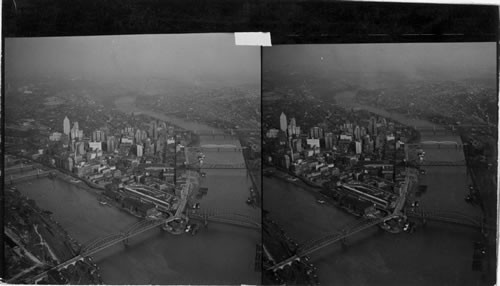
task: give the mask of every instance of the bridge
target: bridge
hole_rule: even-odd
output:
[[[5,184],[11,184],[16,183],[22,181],[34,179],[44,177],[51,175],[51,172],[47,171],[41,171],[38,168],[37,173],[33,174],[28,174],[21,176],[17,176],[15,177],[11,175],[9,177],[5,177],[4,180]]]
[[[236,129],[228,128],[230,129],[225,129],[223,132],[214,130],[197,130],[191,131],[195,134],[201,136],[222,136],[227,137],[225,136],[231,137],[235,135],[237,135],[237,133],[246,133],[261,134],[261,129],[252,129],[248,128]],[[179,130],[182,132],[186,132],[186,130]]]
[[[233,164],[210,164],[204,163],[199,167],[202,169],[246,169],[246,167],[245,163]]]
[[[400,211],[395,211],[394,213],[382,218],[374,219],[370,220],[365,218],[356,221],[344,227],[340,230],[331,232],[318,239],[311,240],[302,244],[297,250],[296,254],[268,268],[267,270],[274,271],[281,269],[295,261],[300,261],[302,257],[324,248],[338,241],[343,241],[348,237],[376,225],[395,218],[400,217],[398,213]],[[487,225],[482,218],[468,215],[454,211],[446,211],[430,209],[407,210],[405,209],[402,214],[408,218],[421,219],[425,224],[427,220],[453,224],[484,230],[495,230],[495,226]]]
[[[13,174],[21,172],[28,170],[28,171],[31,170],[35,169],[35,166],[31,164],[29,165],[20,164],[20,166],[18,166],[7,168],[4,169],[4,173],[7,174]]]
[[[224,210],[208,209],[206,210],[189,210],[186,212],[189,217],[193,219],[197,219],[203,221],[206,225],[210,221],[220,223],[222,223],[261,230],[261,224],[260,220],[256,218],[251,216],[238,213],[234,211]]]
[[[435,209],[424,209],[420,208],[418,209],[414,209],[406,210],[405,213],[407,217],[419,219],[423,222],[430,221],[434,221],[455,224],[468,227],[483,229],[494,229],[494,226],[487,225],[484,220],[480,217],[471,216],[469,215],[454,211],[446,211]]]
[[[302,257],[324,248],[334,243],[340,241],[344,241],[348,237],[388,220],[392,219],[394,217],[390,214],[389,216],[372,220],[364,219],[357,220],[353,223],[346,226],[340,230],[331,232],[318,239],[313,240],[306,242],[299,247],[296,254],[268,268],[267,270],[274,271],[281,269],[295,261],[300,261]]]
[[[43,272],[28,279],[24,279],[24,281],[31,283],[36,283],[46,278],[49,272],[54,270],[59,271],[87,257],[95,254],[105,249],[113,246],[121,242],[127,244],[129,239],[142,233],[173,221],[178,218],[177,213],[173,216],[166,218],[147,220],[141,220],[128,226],[125,230],[94,239],[84,244],[80,249],[79,254],[72,258],[48,269]],[[230,211],[214,210],[190,210],[186,212],[190,218],[206,221],[210,221],[251,228],[260,230],[261,224],[256,218]],[[22,281],[23,279],[16,279],[16,281]],[[11,283],[15,281],[7,281]]]
[[[447,133],[451,133],[454,131],[451,127],[439,125],[437,126],[413,126],[413,128],[419,132],[431,132],[435,133],[439,132],[443,133],[443,132]]]
[[[195,164],[186,166],[187,169],[195,170],[208,169],[246,169],[246,167],[245,163],[233,164],[214,164],[206,163],[200,164],[199,163]]]
[[[466,162],[465,160],[455,161],[434,161],[424,160],[421,162],[417,163],[417,166],[459,166],[466,166]]]
[[[196,147],[186,148],[190,150],[188,151],[201,152],[241,152],[246,147],[241,147],[233,146],[235,147],[219,146],[215,145],[215,146],[211,147],[213,146],[207,147],[208,146],[200,147]]]
[[[406,144],[408,146],[415,146],[419,148],[421,148],[425,145],[426,148],[435,147],[438,149],[455,149],[459,150],[463,149],[464,144],[454,141],[438,141],[429,140],[425,141],[422,141],[418,143]]]
[[[98,238],[91,241],[82,246],[78,255],[47,270],[28,279],[28,282],[38,282],[46,278],[49,272],[54,270],[58,271],[76,263],[77,262],[102,250],[117,244],[118,243],[123,242],[127,243],[129,238],[133,237],[144,232],[159,226],[172,219],[170,218],[166,219],[152,220],[143,220],[130,225],[125,231],[108,235],[104,237]]]
[[[442,133],[454,133],[460,128],[478,128],[495,129],[495,131],[498,127],[493,124],[447,124],[443,125],[438,125],[426,127],[421,127],[413,126],[413,128],[419,132],[432,132],[435,134],[439,132]]]

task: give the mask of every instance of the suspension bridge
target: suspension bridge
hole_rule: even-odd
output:
[[[425,140],[427,141],[422,141],[418,143],[406,144],[408,146],[414,146],[418,148],[420,148],[424,147],[429,148],[433,147],[439,149],[455,149],[459,151],[463,150],[463,144],[456,141],[445,141]]]
[[[261,223],[258,218],[247,215],[242,214],[232,211],[226,210],[209,209],[205,210],[188,210],[187,214],[189,218],[201,220],[207,225],[209,221],[218,223],[222,223],[244,227],[251,228],[259,230],[261,229]]]
[[[33,169],[37,168],[33,165],[31,164],[27,165],[21,164],[18,166],[16,166],[4,169],[4,173],[7,175],[8,174],[13,174],[25,171],[35,170]]]
[[[433,161],[425,160],[419,163],[416,165],[421,166],[462,166],[466,166],[466,162],[465,160],[453,161]]]
[[[384,217],[370,220],[365,218],[356,221],[346,226],[339,230],[330,232],[319,238],[308,241],[299,246],[295,254],[284,260],[271,266],[267,270],[272,271],[276,271],[292,264],[293,262],[302,260],[301,258],[337,242],[345,242],[346,238],[374,226],[399,217],[399,215],[394,213]],[[452,224],[483,230],[494,230],[496,226],[487,225],[482,218],[468,215],[454,211],[448,211],[429,209],[420,209],[416,210],[404,210],[403,212],[405,217],[421,220],[424,224],[427,221],[433,221]]]
[[[417,208],[419,209],[414,209],[404,210],[407,217],[421,220],[424,224],[428,221],[433,221],[454,224],[483,230],[486,229],[494,229],[494,226],[489,225],[485,223],[485,220],[478,216],[472,216],[458,212],[454,211],[446,211],[435,209],[429,209]]]
[[[455,132],[460,128],[486,128],[488,129],[493,128],[497,128],[495,125],[491,124],[442,124],[444,125],[424,126],[414,126],[414,129],[420,132],[435,132],[433,133],[444,132],[451,133]]]
[[[189,148],[188,147],[189,151],[202,152],[241,152],[246,147],[228,146],[220,146],[214,145],[216,146],[209,146],[195,147]]]
[[[4,183],[7,184],[11,184],[19,182],[38,178],[50,176],[52,173],[49,171],[42,171],[39,169],[38,168],[36,173],[27,174],[20,176],[15,176],[11,175],[7,177],[4,177]]]
[[[245,163],[227,164],[217,164],[203,163],[202,165],[201,163],[200,169],[246,169],[246,167]]]
[[[141,220],[132,224],[122,231],[97,238],[86,243],[80,248],[79,254],[72,258],[48,269],[43,272],[28,279],[24,279],[25,282],[36,283],[46,278],[49,272],[54,270],[59,271],[82,260],[86,257],[91,256],[105,249],[121,243],[128,244],[129,239],[142,233],[169,223],[179,218],[178,213],[171,215],[167,218],[145,220]],[[201,220],[205,222],[205,224],[209,221],[213,222],[239,226],[260,230],[261,225],[258,219],[251,216],[241,214],[232,211],[212,209],[210,210],[191,210],[185,211],[189,218]],[[17,279],[18,282],[23,279]],[[16,281],[7,281],[11,283]]]
[[[322,237],[318,239],[308,241],[302,244],[297,250],[296,254],[280,262],[275,264],[266,270],[275,271],[282,269],[286,266],[291,264],[296,261],[300,261],[303,257],[308,255],[314,252],[324,248],[334,243],[341,241],[345,241],[346,238],[362,231],[384,222],[384,221],[392,219],[394,215],[389,215],[389,216],[381,218],[371,220],[365,219],[357,220],[353,223],[346,226],[339,230],[334,231],[326,234]]]
[[[195,134],[199,136],[213,136],[213,137],[217,136],[226,138],[230,138],[235,136],[239,133],[260,134],[262,130],[258,129],[234,129],[228,128],[230,129],[225,129],[224,131],[216,130],[196,130],[192,131],[194,135]],[[181,130],[181,132],[186,132],[186,130]]]

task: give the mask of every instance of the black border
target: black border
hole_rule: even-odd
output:
[[[314,43],[448,42],[471,42],[496,41],[498,30],[498,7],[493,5],[363,2],[354,2],[288,0],[155,0],[3,0],[3,34],[8,37],[84,36],[93,35],[128,34],[185,33],[201,33],[251,31],[260,31],[271,32],[273,44]]]
[[[367,43],[436,42],[487,42],[498,41],[499,26],[498,22],[499,6],[487,5],[357,2],[348,2],[288,0],[76,0],[17,0],[18,9],[14,8],[14,0],[4,0],[2,4],[2,58],[5,58],[5,37],[89,36],[93,35],[181,33],[203,33],[249,31],[262,31],[271,32],[272,44]],[[3,195],[4,177],[4,165],[1,161],[2,180],[1,213],[2,230],[5,211]],[[5,84],[2,84],[1,113],[5,111]],[[2,131],[1,152],[5,155],[5,135]],[[4,254],[2,255],[2,266],[0,270],[0,278],[5,272]],[[261,180],[261,204],[263,208],[263,180]],[[2,61],[1,71],[5,82],[4,61]],[[6,119],[2,116],[0,122],[3,130]],[[262,92],[262,47],[261,49],[261,88]],[[497,60],[500,48],[497,43]],[[3,230],[0,238],[3,243]],[[497,61],[497,74],[499,70]]]

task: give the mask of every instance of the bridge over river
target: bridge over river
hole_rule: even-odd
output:
[[[128,226],[123,231],[94,239],[84,244],[81,248],[78,255],[55,266],[50,266],[44,271],[32,277],[27,278],[25,273],[24,277],[19,277],[14,281],[6,281],[10,283],[20,282],[19,281],[36,284],[46,278],[50,271],[61,270],[101,251],[108,248],[121,243],[127,244],[129,239],[140,234],[150,230],[167,224],[179,218],[178,214],[172,215],[165,218],[141,220]],[[212,209],[208,210],[187,210],[186,215],[190,218],[204,221],[206,226],[208,222],[221,223],[250,228],[257,230],[261,229],[260,221],[256,218],[233,211],[229,210],[223,210]]]
[[[37,169],[36,173],[31,172],[31,173],[24,174],[19,176],[11,175],[5,176],[4,179],[5,184],[12,184],[20,182],[49,176],[54,173],[47,171],[43,171],[39,169]]]
[[[295,254],[288,258],[267,268],[270,271],[276,271],[285,267],[296,261],[300,261],[303,257],[311,254],[337,242],[344,242],[348,237],[377,225],[379,225],[393,219],[399,218],[399,215],[391,214],[385,217],[374,219],[363,218],[355,221],[337,230],[327,233],[321,237],[304,242],[298,248]],[[404,217],[418,219],[425,223],[428,221],[433,221],[452,224],[479,229],[482,231],[495,229],[494,226],[486,224],[484,220],[479,217],[470,216],[456,211],[446,211],[430,209],[419,209],[417,210],[403,210]]]
[[[21,172],[34,170],[36,167],[32,164],[27,164],[29,165],[24,164],[20,164],[20,165],[7,168],[4,169],[4,174],[9,175],[9,174],[13,174]]]

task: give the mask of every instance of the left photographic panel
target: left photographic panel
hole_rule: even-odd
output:
[[[261,211],[260,207],[261,169],[260,47],[234,46],[234,34],[175,34],[40,38],[5,38],[5,95],[5,189],[5,281],[12,283],[86,284],[261,284]]]

